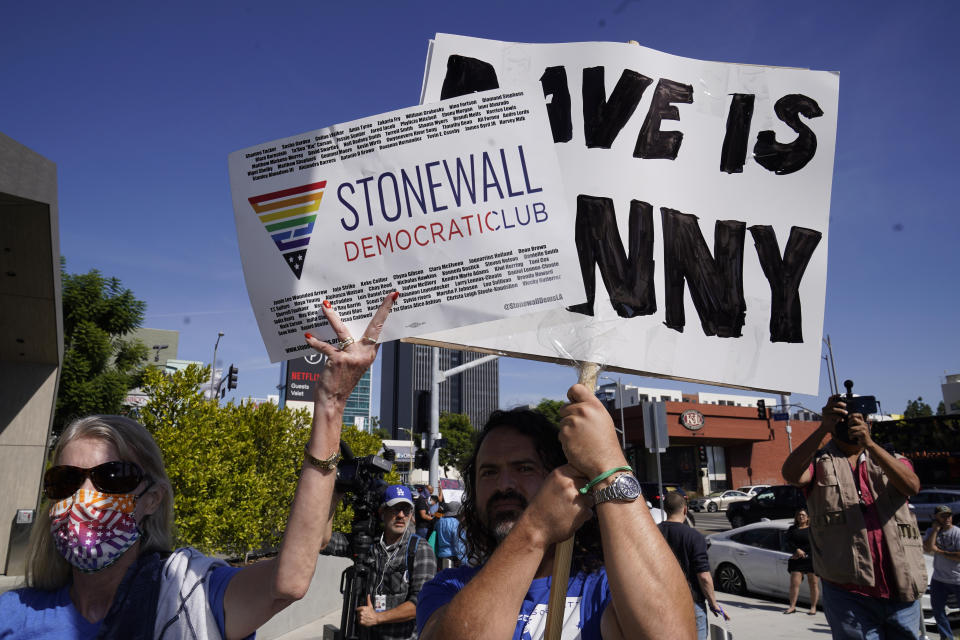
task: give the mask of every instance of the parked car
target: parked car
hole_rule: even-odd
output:
[[[710,535],[707,539],[709,564],[716,588],[721,591],[740,595],[750,592],[761,595],[787,599],[789,595],[789,576],[787,564],[793,550],[787,551],[788,547],[785,538],[787,529],[794,522],[791,518],[751,524],[725,532]],[[805,579],[799,592],[799,599],[809,605],[810,600],[809,587]]]
[[[786,531],[793,522],[792,518],[755,523],[721,533],[712,534],[707,539],[709,563],[715,586],[720,591],[737,594],[749,592],[764,596],[789,599],[789,575],[787,571],[787,563],[792,552],[785,540]],[[928,588],[921,600],[925,626],[935,628]],[[947,602],[948,617],[954,625],[960,622],[960,604],[955,597],[948,597]],[[808,581],[804,579],[798,598],[807,605],[810,601]],[[933,574],[933,558],[929,555],[924,555],[925,563],[928,576]]]
[[[713,513],[726,510],[731,503],[749,500],[750,496],[741,491],[735,490],[726,490],[728,491],[716,492],[704,497],[694,500],[690,502],[690,508],[697,512],[704,510]]]
[[[954,523],[957,519],[956,514],[960,513],[960,489],[952,488],[938,488],[934,487],[923,489],[910,499],[911,509],[914,513],[921,528],[925,530],[932,522],[934,509],[939,505],[949,505],[954,513]]]
[[[769,487],[771,485],[765,484],[761,484],[757,485],[749,485],[737,488],[737,490],[747,494],[750,498],[760,491]]]
[[[747,501],[733,503],[727,508],[726,516],[732,527],[736,528],[759,521],[765,518],[771,520],[793,517],[797,509],[806,507],[806,500],[803,491],[791,485],[775,485],[765,489]]]

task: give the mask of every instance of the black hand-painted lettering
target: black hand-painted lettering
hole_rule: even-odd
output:
[[[753,238],[760,263],[771,289],[770,342],[803,343],[802,318],[799,286],[808,263],[822,236],[820,232],[808,228],[792,227],[784,254],[781,260],[778,242],[773,227],[766,225],[754,225],[749,228]]]
[[[726,132],[721,151],[720,170],[727,173],[742,173],[745,164],[748,146],[748,141],[754,106],[755,96],[751,94],[733,94],[726,124]]]
[[[629,256],[625,253],[617,225],[613,201],[609,198],[579,195],[577,199],[577,212],[575,226],[575,238],[587,302],[567,308],[572,312],[592,316],[596,289],[595,272],[598,265],[612,305],[620,317],[628,318],[653,314],[656,310],[654,275],[652,205],[636,200],[631,200],[628,224],[629,230]]]
[[[683,133],[679,131],[660,131],[661,120],[679,120],[679,110],[671,103],[684,103],[689,104],[693,102],[693,90],[691,85],[683,84],[665,78],[658,81],[651,104],[637,140],[633,156],[639,158],[676,160],[683,137]]]
[[[548,115],[554,142],[569,142],[572,138],[572,128],[571,101],[565,68],[561,66],[554,66],[546,69],[540,79],[544,97],[551,99],[547,106]]]
[[[604,66],[584,68],[583,73],[582,91],[585,141],[588,148],[611,148],[617,135],[635,111],[646,88],[652,83],[652,79],[628,69],[623,71],[609,99],[607,101],[604,78]]]
[[[492,65],[479,59],[457,55],[452,55],[448,58],[446,74],[441,89],[441,100],[458,97],[472,93],[499,88],[496,72]]]
[[[733,220],[715,222],[714,241],[714,252],[712,256],[701,232],[696,216],[661,207],[664,249],[665,291],[665,325],[680,332],[684,330],[684,284],[689,282],[691,295],[705,335],[723,337],[740,337],[745,320],[746,306],[743,291],[743,250],[746,226],[744,222]]]
[[[758,135],[754,150],[755,160],[766,169],[780,175],[786,175],[800,170],[814,157],[817,147],[816,135],[797,115],[802,115],[809,119],[822,116],[823,112],[815,100],[801,94],[789,94],[779,99],[775,104],[774,110],[777,117],[797,133],[797,137],[792,143],[778,143],[772,130],[761,131]]]

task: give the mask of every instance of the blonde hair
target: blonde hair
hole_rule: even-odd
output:
[[[115,447],[121,460],[134,462],[142,468],[148,482],[153,482],[150,491],[159,491],[160,504],[154,513],[141,519],[139,526],[141,531],[140,552],[171,550],[173,541],[173,491],[164,467],[161,451],[145,427],[130,418],[112,415],[94,415],[75,420],[64,430],[51,454],[52,464],[57,465],[65,445],[75,440],[89,438],[106,441]],[[50,531],[49,500],[43,499],[31,532],[27,559],[26,582],[29,587],[46,590],[56,590],[70,582],[71,567],[56,549]]]

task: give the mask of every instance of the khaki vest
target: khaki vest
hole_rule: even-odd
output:
[[[874,586],[875,580],[865,523],[853,474],[846,456],[832,441],[814,456],[815,476],[807,501],[811,522],[810,526],[814,568],[816,574],[835,583]],[[886,475],[867,453],[865,461],[882,527],[883,539],[892,570],[890,589],[892,598],[910,603],[923,595],[927,582],[920,531],[904,495],[889,483]]]

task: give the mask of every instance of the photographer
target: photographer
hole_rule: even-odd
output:
[[[821,426],[795,449],[783,464],[782,474],[786,481],[805,490],[810,518],[811,545],[815,572],[822,578],[823,591],[822,604],[834,638],[898,637],[916,638],[921,612],[920,598],[927,586],[919,528],[906,500],[920,490],[920,484],[909,460],[888,452],[871,438],[871,425],[860,412],[849,414],[842,396],[832,396],[824,408]],[[833,437],[821,448],[821,441],[828,435]]]
[[[416,606],[421,587],[436,574],[436,559],[432,549],[425,539],[412,532],[411,522],[414,506],[409,489],[401,484],[386,487],[378,513],[383,527],[383,534],[373,544],[370,550],[373,560],[373,570],[366,591],[365,603],[356,608],[356,621],[363,629],[361,637],[385,640],[408,640],[416,637],[415,628]],[[343,537],[337,536],[324,551],[335,555],[348,555],[349,550]]]

